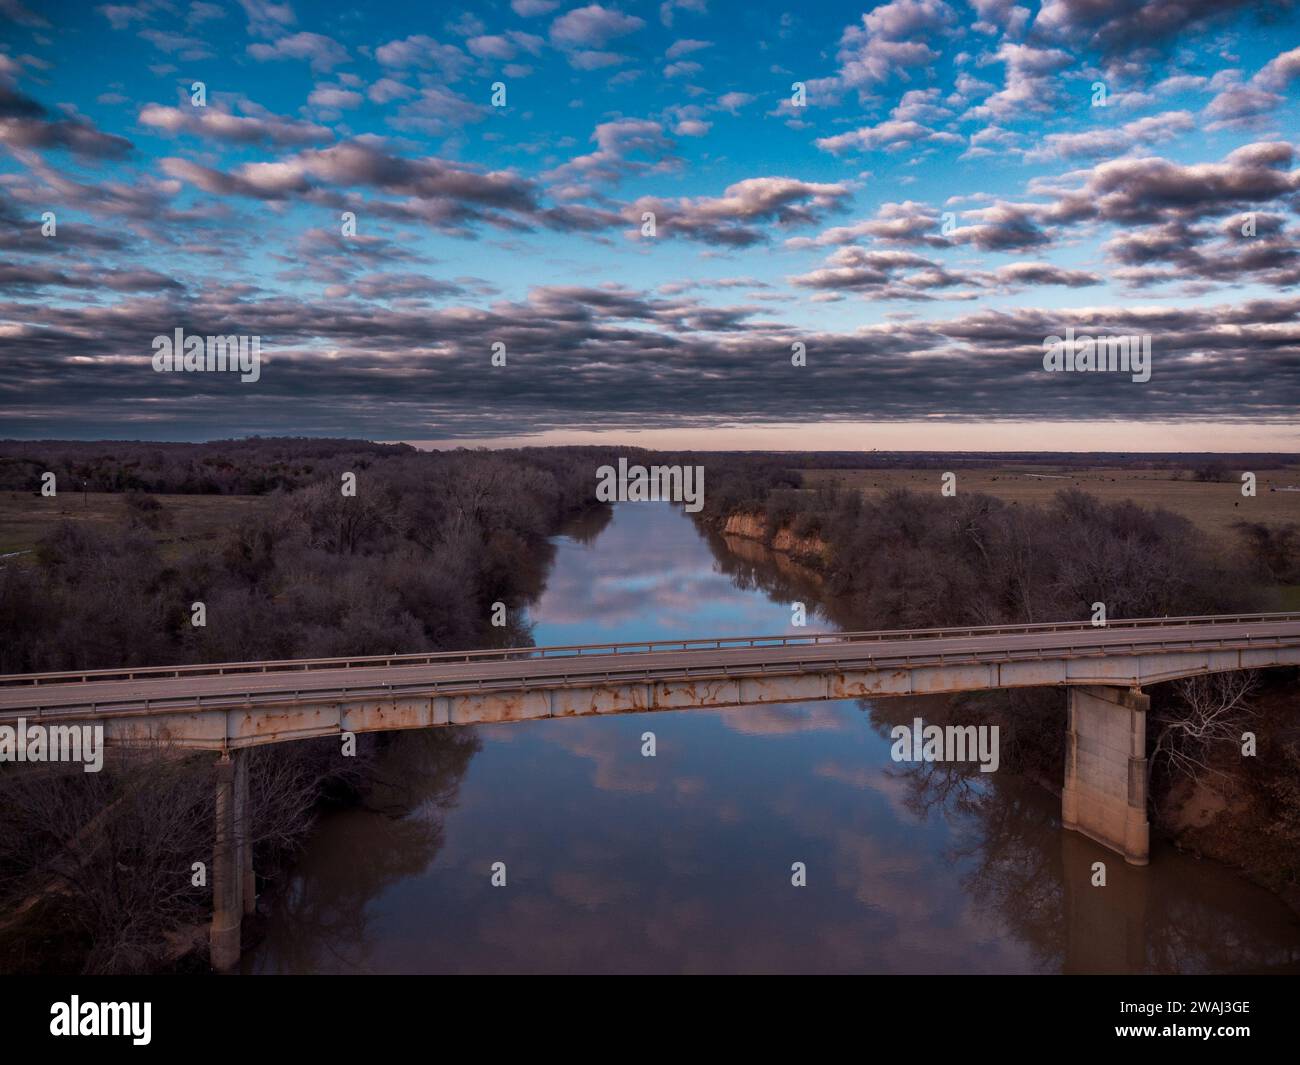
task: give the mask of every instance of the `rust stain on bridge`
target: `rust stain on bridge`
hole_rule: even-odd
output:
[[[1300,664],[1300,613],[1199,618],[1139,619],[1096,628],[1087,622],[977,628],[754,637],[435,654],[129,669],[0,677],[0,724],[14,720],[103,722],[109,743],[167,742],[199,749],[225,750],[331,734],[620,713],[833,699],[868,698],[1034,686],[1104,685],[1134,687],[1198,673]]]

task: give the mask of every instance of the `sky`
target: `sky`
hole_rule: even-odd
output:
[[[1300,7],[1221,0],[897,0],[880,4],[690,1],[603,4],[524,0],[469,4],[153,0],[96,5],[0,0],[0,438],[197,440],[259,435],[351,436],[445,446],[618,441],[666,448],[1165,451],[1300,450],[1300,153]],[[1149,375],[1045,369],[1046,338],[1076,334],[1150,337]],[[159,340],[182,336],[259,338],[258,374],[156,368]]]

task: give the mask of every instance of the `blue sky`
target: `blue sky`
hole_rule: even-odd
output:
[[[257,432],[350,435],[440,442],[620,437],[691,446],[1041,447],[1150,450],[1215,434],[1225,447],[1296,449],[1300,178],[1295,147],[1300,76],[1300,14],[1291,3],[897,0],[881,5],[734,4],[711,0],[589,5],[532,0],[464,5],[223,2],[28,5],[0,0],[0,357],[6,365],[0,435],[197,439]],[[1152,379],[1043,372],[1042,339],[1069,327],[1153,335]],[[266,364],[256,384],[226,374],[155,374],[150,340],[173,332],[260,335]],[[789,365],[794,342],[807,346],[807,366]],[[341,234],[342,213],[356,214],[356,236]],[[507,365],[489,363],[496,342],[507,345]]]

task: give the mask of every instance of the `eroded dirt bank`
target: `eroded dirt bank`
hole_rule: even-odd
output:
[[[1194,782],[1184,778],[1155,788],[1150,815],[1153,827],[1178,848],[1229,866],[1280,896],[1293,911],[1300,914],[1300,779],[1300,678],[1295,671],[1276,670],[1265,676],[1256,703],[1255,726],[1261,737],[1258,757],[1242,758],[1226,748],[1206,775]],[[803,577],[819,582],[832,563],[832,546],[820,536],[798,535],[788,527],[771,528],[761,513],[733,512],[720,522],[711,522],[723,535],[729,549],[753,564],[763,551],[773,552],[768,559],[781,570],[796,561]],[[1016,769],[1024,777],[1057,795],[1061,792],[1050,767],[1026,764]],[[854,617],[852,627],[875,628],[871,618]]]

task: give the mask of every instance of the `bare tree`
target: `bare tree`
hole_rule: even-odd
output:
[[[1172,773],[1199,783],[1209,775],[1227,779],[1227,775],[1212,764],[1214,751],[1229,745],[1240,744],[1243,730],[1255,713],[1249,700],[1260,684],[1256,671],[1233,671],[1186,678],[1175,683],[1180,704],[1153,717],[1158,730],[1148,765],[1148,778],[1159,761],[1167,763]]]
[[[214,845],[213,755],[192,753],[160,745],[139,749],[115,749],[102,773],[86,773],[77,765],[5,767],[0,774],[0,938],[33,924],[33,934],[51,938],[51,925],[81,959],[84,973],[115,973],[152,971],[176,958],[176,944],[192,943],[210,918],[211,882],[194,883],[194,863],[210,864]],[[374,769],[368,748],[356,759],[338,759],[336,742],[326,740],[255,749],[250,756],[249,834],[259,875],[274,874],[280,859],[302,845],[323,795],[361,789]]]
[[[63,932],[88,945],[83,971],[95,973],[142,971],[159,962],[167,935],[203,918],[208,893],[192,884],[192,862],[210,860],[213,817],[211,775],[199,771],[192,756],[163,747],[115,752],[111,766],[101,773],[86,774],[77,766],[34,767],[32,771],[5,772],[0,800],[6,814],[0,835],[0,862],[11,875],[0,879],[9,912],[20,914],[52,902]]]

